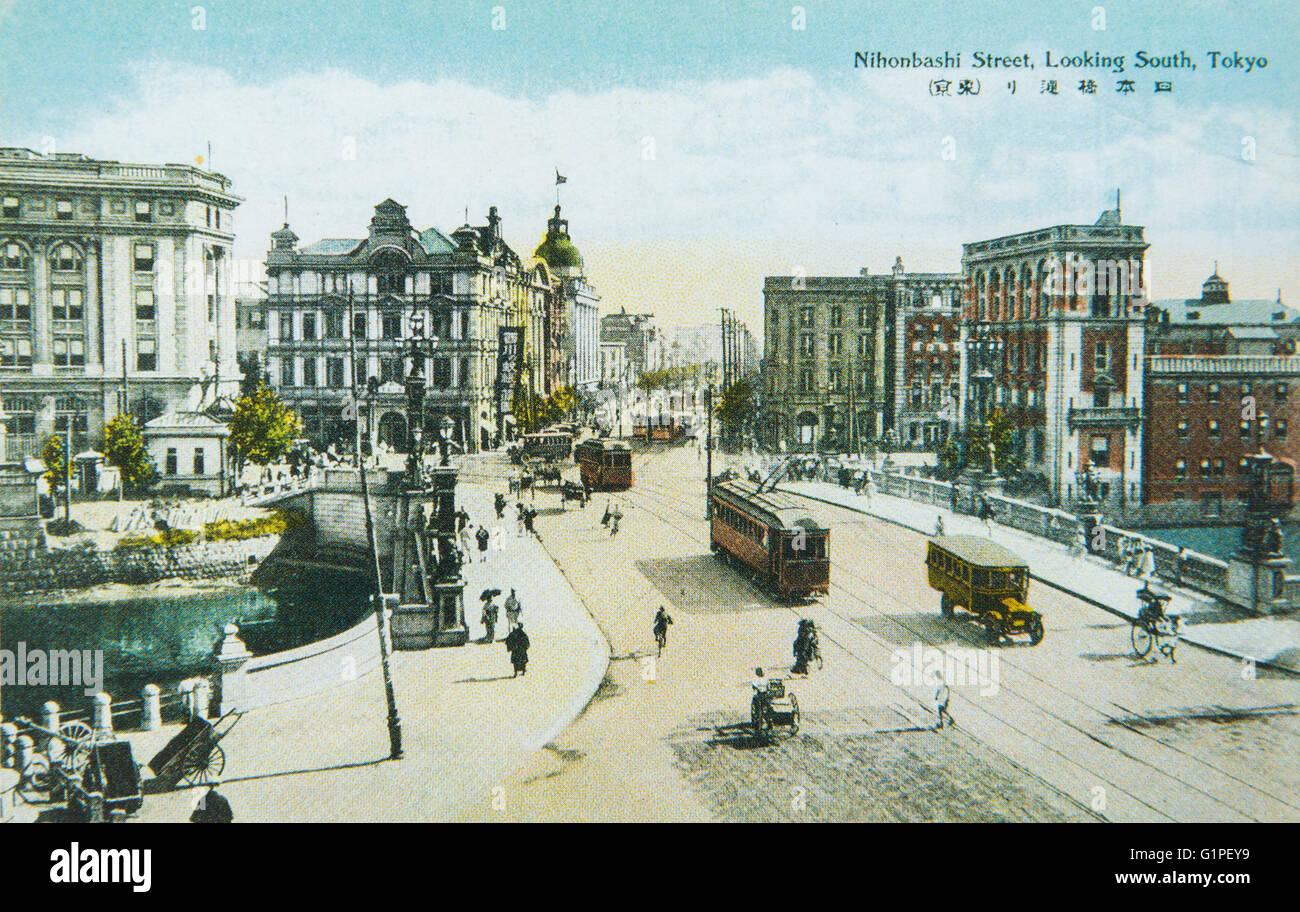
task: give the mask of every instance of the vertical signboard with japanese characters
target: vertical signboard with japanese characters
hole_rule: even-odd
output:
[[[515,326],[503,326],[499,328],[498,351],[498,369],[496,383],[497,412],[499,417],[499,423],[512,412],[512,396],[518,374],[519,362],[522,353],[523,335],[523,327]]]

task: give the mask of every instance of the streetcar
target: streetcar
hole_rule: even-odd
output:
[[[820,525],[804,506],[789,496],[762,489],[760,484],[737,478],[713,484],[711,498],[710,548],[724,562],[746,570],[757,583],[782,597],[802,598],[829,592],[828,529]]]
[[[573,447],[573,434],[549,429],[527,434],[522,438],[522,457],[541,459],[550,462],[567,460]]]
[[[1008,549],[984,537],[969,535],[937,536],[928,542],[926,561],[929,585],[941,593],[940,609],[944,617],[953,617],[958,605],[973,614],[984,627],[989,643],[996,645],[1004,638],[1017,634],[1027,635],[1032,645],[1037,645],[1044,637],[1042,615],[1026,604],[1028,589],[1029,569],[1022,559]]]
[[[633,485],[633,473],[631,463],[631,447],[624,441],[605,438],[591,438],[577,445],[574,449],[575,459],[579,466],[581,478],[592,490],[605,491],[625,491]]]

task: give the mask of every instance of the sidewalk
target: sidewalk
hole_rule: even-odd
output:
[[[1182,639],[1209,650],[1295,672],[1300,670],[1300,619],[1290,616],[1261,617],[1160,581],[1153,587],[1172,596],[1167,610],[1183,616]],[[1141,584],[1108,562],[1091,555],[1075,555],[1061,544],[995,523],[993,538],[1021,555],[1030,567],[1032,577],[1113,614],[1130,619],[1136,616],[1139,604],[1134,594]],[[936,517],[942,516],[947,534],[987,535],[985,525],[975,517],[877,492],[871,499],[829,482],[782,482],[776,488],[867,514],[907,527],[929,537],[934,531]]]
[[[498,796],[493,791],[531,754],[541,749],[582,712],[605,677],[609,659],[608,645],[573,590],[535,538],[516,537],[512,523],[498,536],[486,562],[477,561],[477,550],[464,565],[466,617],[472,642],[464,647],[393,653],[394,690],[403,726],[404,759],[390,762],[382,681],[378,671],[319,695],[247,713],[222,744],[228,759],[221,791],[231,802],[238,821],[437,821],[461,819]],[[479,593],[489,587],[503,590],[497,606],[514,586],[522,604],[521,620],[531,639],[527,676],[514,678],[503,644],[505,621],[502,610],[495,644],[482,644]],[[140,821],[185,821],[203,790],[193,789],[147,796]],[[475,522],[493,527],[492,491],[478,485],[461,484],[456,496]],[[128,733],[137,762],[146,763],[179,728],[170,726],[158,733]]]

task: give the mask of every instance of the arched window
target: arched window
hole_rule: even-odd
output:
[[[82,267],[82,257],[80,252],[72,245],[64,243],[56,246],[51,253],[50,266],[53,271],[79,271]]]
[[[0,266],[5,269],[27,269],[31,258],[28,249],[23,245],[14,241],[6,241],[0,248],[1,259]]]
[[[372,260],[372,266],[375,271],[377,283],[377,293],[382,294],[405,294],[406,272],[408,262],[404,256],[395,250],[381,250]]]

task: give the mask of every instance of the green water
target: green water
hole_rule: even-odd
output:
[[[113,696],[115,704],[138,699],[144,684],[157,683],[166,695],[182,679],[210,671],[210,657],[220,629],[232,622],[240,624],[240,637],[254,654],[260,655],[300,646],[331,636],[354,625],[369,610],[363,577],[326,578],[317,576],[309,588],[265,590],[249,587],[232,587],[208,592],[95,603],[0,610],[0,649],[15,651],[18,643],[25,643],[27,650],[103,650],[104,690]],[[38,715],[43,702],[53,699],[68,713],[85,713],[91,702],[81,686],[44,687],[0,686],[0,712],[7,718]]]
[[[1182,547],[1225,560],[1229,559],[1240,546],[1241,531],[1239,527],[1219,527],[1183,527],[1155,528],[1136,530],[1144,535],[1167,542],[1177,547]],[[1284,527],[1283,551],[1300,566],[1300,525],[1293,524]]]

